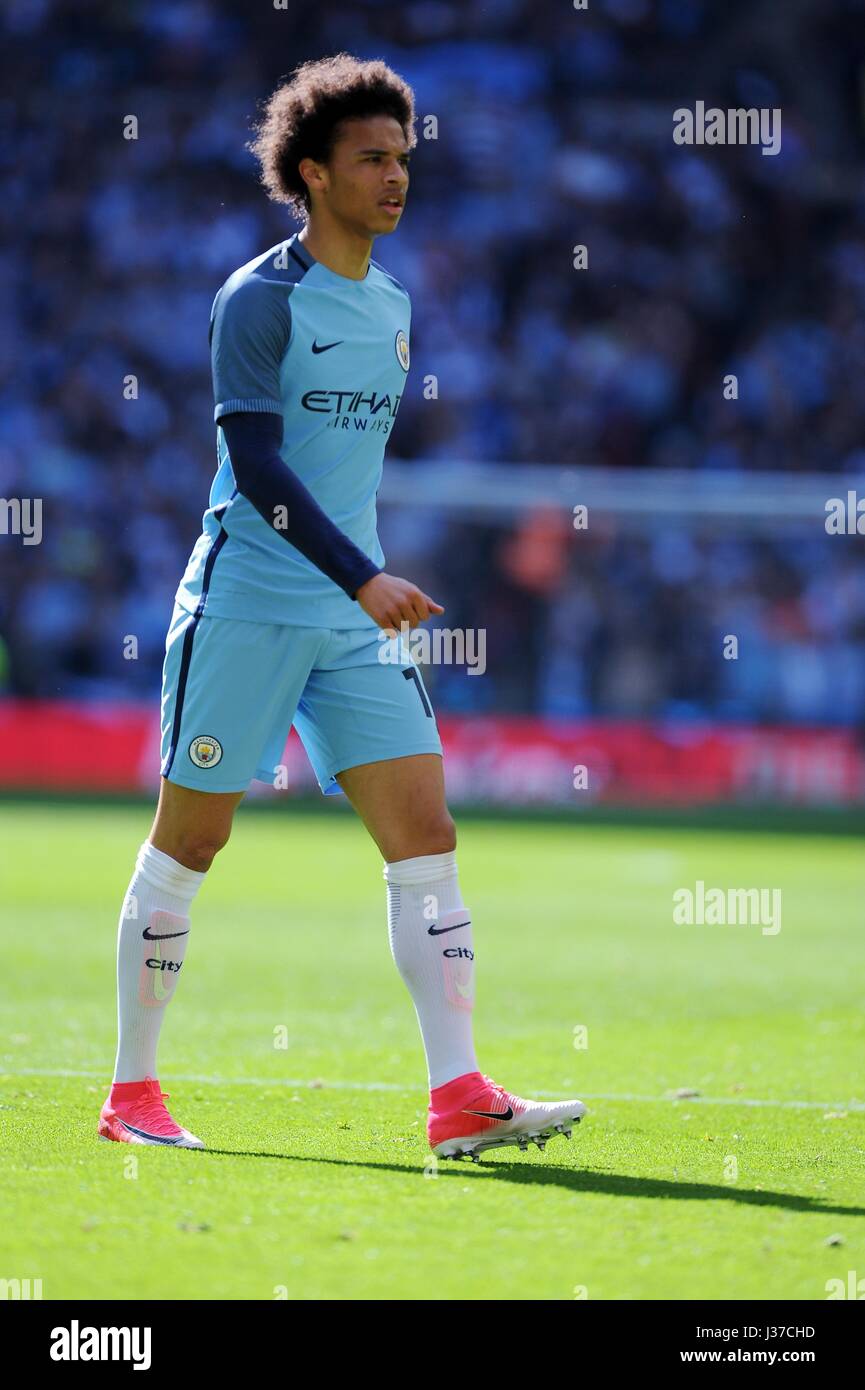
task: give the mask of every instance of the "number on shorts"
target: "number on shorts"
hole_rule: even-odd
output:
[[[419,694],[426,716],[432,718],[433,713],[422,684],[421,683],[418,671],[414,666],[403,670],[403,675],[406,680],[413,680],[415,684]]]

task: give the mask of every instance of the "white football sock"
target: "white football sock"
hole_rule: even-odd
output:
[[[118,1043],[114,1082],[140,1081],[149,1075],[157,1079],[156,1050],[166,1005],[174,993],[190,930],[189,906],[206,875],[187,868],[146,841],[139,850],[135,870],[123,903],[117,940]]]
[[[383,872],[387,884],[389,938],[394,960],[414,1002],[426,1053],[430,1090],[477,1068],[472,1031],[472,1010],[474,1002],[474,955],[470,914],[462,902],[458,881],[455,851],[386,863]]]

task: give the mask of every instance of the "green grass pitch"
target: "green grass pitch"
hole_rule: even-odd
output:
[[[425,1136],[426,1074],[413,1009],[389,955],[380,857],[355,818],[329,808],[315,815],[241,808],[232,838],[198,896],[184,971],[162,1032],[159,1076],[175,1117],[206,1140],[207,1153],[111,1145],[96,1140],[96,1120],[111,1073],[115,1043],[114,950],[117,914],[138,846],[149,830],[150,808],[6,803],[0,809],[0,894],[5,922],[0,1050],[2,1123],[0,1279],[42,1279],[43,1298],[270,1299],[825,1299],[827,1279],[865,1278],[865,1117],[862,914],[865,856],[854,837],[477,820],[462,823],[458,853],[464,899],[473,912],[477,973],[476,1035],[480,1067],[517,1094],[583,1097],[590,1110],[571,1141],[432,1167]],[[782,889],[782,930],[772,937],[755,926],[675,926],[671,895],[701,879],[709,886]]]

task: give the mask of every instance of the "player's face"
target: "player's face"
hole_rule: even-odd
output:
[[[335,143],[326,171],[328,208],[333,215],[362,234],[371,238],[394,230],[401,218],[409,181],[408,168],[409,152],[407,143],[398,121],[388,115],[345,121]]]

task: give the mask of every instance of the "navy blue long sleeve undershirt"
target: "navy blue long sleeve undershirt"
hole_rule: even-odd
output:
[[[224,433],[238,490],[276,531],[354,599],[359,588],[382,570],[332,522],[300,479],[278,454],[283,441],[283,418],[275,413],[238,412],[220,417],[219,423]]]

